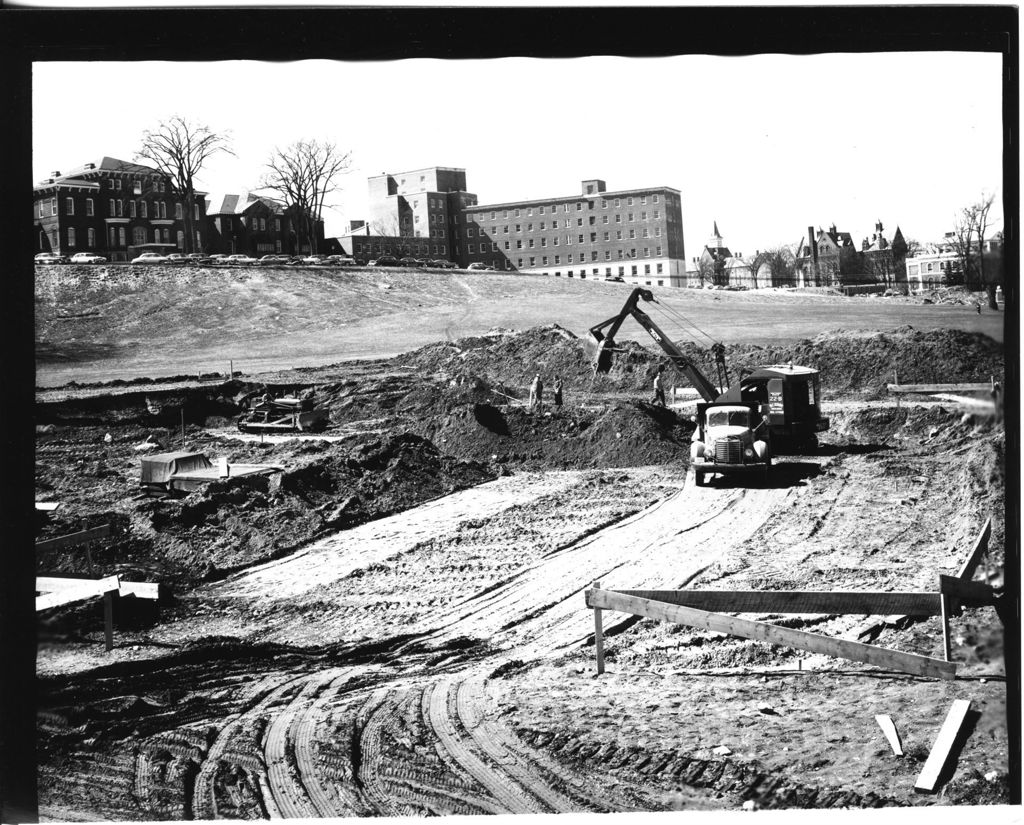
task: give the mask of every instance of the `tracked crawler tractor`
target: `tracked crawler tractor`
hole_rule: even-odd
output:
[[[319,432],[326,428],[329,418],[328,409],[316,407],[312,399],[303,399],[291,397],[284,397],[275,399],[264,399],[258,402],[239,418],[238,429],[243,432]]]
[[[691,456],[697,484],[701,485],[708,474],[753,474],[761,478],[767,478],[774,454],[814,452],[817,448],[817,434],[829,428],[829,419],[821,415],[820,396],[820,375],[816,369],[791,365],[771,365],[744,372],[731,387],[722,344],[715,342],[711,348],[721,389],[699,369],[638,305],[639,300],[657,304],[650,290],[635,288],[617,315],[590,329],[589,343],[597,373],[609,372],[616,351],[615,336],[625,319],[631,316],[647,331],[703,398],[697,406],[697,429],[694,434]]]

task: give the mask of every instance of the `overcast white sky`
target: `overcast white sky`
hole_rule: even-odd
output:
[[[105,156],[131,160],[144,130],[177,113],[218,130],[229,130],[236,156],[216,155],[200,177],[201,186],[216,193],[253,189],[272,150],[301,138],[327,139],[352,152],[353,165],[325,218],[328,236],[344,233],[348,220],[366,216],[367,176],[436,165],[466,168],[468,186],[482,204],[576,194],[583,179],[603,178],[611,190],[664,184],[681,190],[687,257],[698,256],[716,220],[728,247],[743,254],[800,239],[809,224],[851,232],[858,243],[882,219],[889,237],[898,223],[906,236],[924,241],[942,237],[957,208],[977,198],[983,190],[1002,196],[1001,57],[996,54],[946,52],[796,56],[542,59],[418,60],[384,62],[39,63],[34,66],[34,179]],[[994,230],[1003,226],[997,201]]]

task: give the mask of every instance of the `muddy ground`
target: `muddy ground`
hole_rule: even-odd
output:
[[[646,349],[626,344],[611,374],[595,379],[579,339],[552,325],[432,345],[397,358],[225,380],[141,382],[40,391],[37,406],[37,500],[61,502],[40,538],[110,523],[112,537],[89,547],[39,554],[39,573],[161,581],[167,590],[157,617],[124,600],[118,604],[114,651],[102,650],[102,607],[91,602],[40,616],[40,812],[51,820],[96,820],[701,809],[864,807],[1007,802],[1009,790],[1002,625],[993,608],[967,609],[952,622],[956,681],[939,681],[606,611],[606,674],[595,676],[593,622],[582,593],[594,580],[621,589],[936,590],[938,573],[955,573],[989,515],[994,531],[984,577],[1002,585],[1005,433],[983,404],[895,402],[885,396],[885,382],[1002,380],[1003,346],[981,335],[945,331],[833,332],[786,347],[731,346],[730,365],[797,362],[821,368],[831,426],[818,455],[782,458],[769,484],[748,486],[722,480],[698,491],[687,473],[691,408],[652,406],[647,389],[660,361]],[[169,450],[183,446],[237,463],[267,463],[286,468],[272,489],[223,480],[182,498],[160,500],[138,496],[139,460],[147,435]],[[331,411],[324,437],[264,438],[238,434],[234,417],[250,397],[308,389]],[[880,623],[865,616],[747,616],[853,640],[873,624],[874,644],[942,658],[940,620]],[[912,787],[953,698],[972,699],[971,731],[938,795],[917,795]],[[564,407],[527,410],[525,389],[535,370],[567,382]],[[894,718],[907,755],[894,757],[874,720],[878,712]]]

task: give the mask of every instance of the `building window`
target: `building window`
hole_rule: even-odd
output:
[[[547,245],[547,240],[544,236],[540,239],[540,243],[541,247],[546,247]]]
[[[520,209],[518,208],[517,207],[514,211],[514,217],[520,217]]]
[[[65,200],[65,215],[74,215],[74,199],[68,196]]]
[[[510,248],[510,243],[509,241],[505,241],[504,244],[504,248],[505,250],[509,250]]]
[[[650,272],[650,264],[645,264],[644,267],[644,274],[649,276]]]
[[[584,235],[579,233],[578,238],[578,243],[580,243],[580,244],[584,243]]]
[[[515,227],[515,232],[520,233],[521,233],[522,229],[522,228],[521,224],[516,224]]]
[[[659,196],[658,194],[654,194],[653,197],[653,203],[658,203],[659,201]]]
[[[654,210],[653,214],[653,218],[656,220],[660,218],[660,210]]]
[[[559,266],[560,262],[560,255],[555,255],[554,258],[554,264]]]
[[[69,247],[72,248],[76,246],[76,233],[74,227],[69,227],[67,230],[67,242]]]
[[[529,266],[531,267],[535,266],[535,257],[531,256],[529,259]]]
[[[642,237],[647,238],[651,237],[650,236],[649,229],[645,227],[642,231]]]
[[[615,223],[621,223],[621,214],[616,214],[615,217]]]
[[[142,192],[142,184],[140,180],[137,179],[133,181],[133,194],[140,195]]]
[[[644,257],[650,257],[650,248],[648,247],[644,247]]]
[[[117,217],[123,217],[123,201],[119,199],[116,203],[117,213]]]
[[[570,253],[567,256],[567,263],[572,264],[573,262],[573,255],[574,254]]]
[[[522,240],[517,240],[516,243],[516,249],[522,249]]]
[[[631,239],[635,239],[636,235],[635,233],[635,229],[630,229],[629,232],[629,238]]]
[[[610,237],[609,232],[607,232],[607,231],[603,233],[603,241],[609,241]]]
[[[635,277],[638,273],[637,272],[637,265],[632,265],[631,268],[631,275]]]
[[[611,250],[605,250],[605,260],[611,260]]]
[[[535,243],[533,238],[529,238],[531,239],[528,239],[528,247],[530,248],[534,248]]]
[[[647,213],[648,212],[645,211],[641,212],[641,220],[646,222],[647,218]]]
[[[57,216],[57,198],[55,197],[50,199],[50,216]]]
[[[662,248],[659,244],[656,249],[656,254],[659,256],[663,255],[662,254]]]
[[[96,242],[96,236],[95,229],[91,227],[87,229],[87,244],[88,248],[95,248]]]
[[[148,217],[148,207],[146,201],[140,201],[140,215],[143,219]]]
[[[275,227],[277,232],[281,232],[281,220],[282,219],[279,218],[275,219]]]
[[[609,223],[607,215],[603,215],[602,218],[602,223],[603,225],[607,225]]]
[[[159,204],[160,210],[160,217],[165,220],[167,216],[167,207],[166,202],[161,201]]]
[[[558,246],[559,244],[559,235],[554,235],[552,241],[554,246]]]
[[[661,263],[657,263],[656,266],[656,273],[658,274],[662,274],[663,272],[663,264]],[[660,281],[658,285],[661,285]]]
[[[624,256],[624,252],[621,248],[617,250],[617,259],[622,260]]]
[[[632,206],[633,204],[633,199],[631,196],[627,198],[627,206]]]
[[[122,191],[122,181],[119,177],[115,182],[115,186],[118,191]]]
[[[127,247],[126,238],[126,232],[124,227],[118,227],[118,238],[119,246],[123,247]]]
[[[624,266],[619,266],[617,271],[619,276],[623,276],[624,274]]]
[[[542,260],[542,265],[546,266],[548,263],[548,257],[543,255]]]
[[[178,249],[184,249],[184,234],[182,230],[177,232],[176,244]]]
[[[595,263],[598,259],[598,252],[595,250],[591,252],[591,261],[595,261]]]
[[[582,202],[577,202],[576,205],[576,210],[578,211],[582,211],[583,207],[583,206]]]
[[[660,238],[662,234],[660,225],[659,226],[655,228],[655,236]]]
[[[577,221],[577,226],[583,226],[583,220],[582,218],[578,218]]]
[[[445,229],[443,228],[442,227],[439,231],[439,234],[441,238],[445,237]]]
[[[128,201],[129,209],[129,217],[136,217],[137,204],[135,200]]]

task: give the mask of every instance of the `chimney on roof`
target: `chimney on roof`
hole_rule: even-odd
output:
[[[829,233],[833,235],[837,234],[837,229],[835,224],[834,223],[830,226]]]
[[[96,164],[94,163],[86,163],[83,167],[87,170],[92,170],[96,168]]]
[[[869,247],[869,241],[866,236],[862,241],[862,250],[866,251]]]
[[[52,178],[56,178],[61,176],[61,172],[59,170],[57,171],[53,171],[49,174]]]

